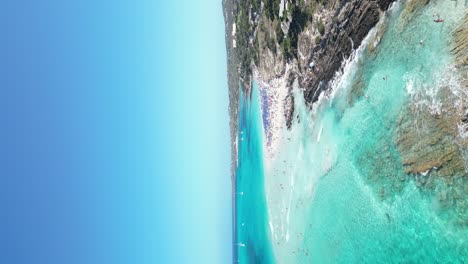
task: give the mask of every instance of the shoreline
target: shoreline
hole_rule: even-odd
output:
[[[317,181],[326,175],[330,175],[329,171],[334,169],[339,151],[332,143],[340,142],[329,132],[334,131],[333,120],[313,124],[313,134],[304,125],[321,115],[323,108],[327,105],[337,101],[335,96],[340,97],[341,106],[354,106],[361,107],[376,106],[377,111],[379,103],[387,103],[387,99],[395,97],[395,93],[382,96],[381,92],[387,88],[387,84],[396,81],[401,82],[401,77],[408,77],[407,73],[415,73],[402,68],[402,72],[391,71],[398,67],[384,68],[385,64],[380,63],[381,67],[366,78],[361,77],[362,73],[352,66],[360,63],[359,58],[362,54],[372,56],[378,54],[386,41],[381,38],[387,31],[388,24],[381,25],[385,19],[392,16],[392,6],[400,5],[401,1],[396,1],[388,10],[362,40],[358,47],[354,47],[348,58],[343,60],[338,71],[333,72],[333,78],[329,80],[327,89],[315,91],[313,97],[318,97],[314,103],[307,102],[304,89],[297,90],[300,74],[294,66],[297,60],[286,64],[284,72],[268,80],[263,78],[261,73],[253,65],[252,78],[252,83],[256,82],[260,95],[259,99],[263,121],[262,143],[264,154],[262,160],[265,170],[265,185],[268,215],[267,223],[273,248],[278,247],[281,252],[279,258],[287,256],[292,249],[290,244],[297,243],[296,236],[302,235],[302,227],[296,227],[297,219],[302,222],[301,213],[297,208],[305,201],[305,194],[309,194],[308,187],[310,186],[311,199],[317,185]],[[352,160],[368,166],[372,169],[375,164],[386,164],[394,158],[393,154],[397,153],[404,161],[395,163],[396,168],[401,165],[405,168],[405,172],[400,174],[394,173],[399,177],[392,178],[390,183],[395,185],[385,185],[386,175],[382,174],[381,182],[376,182],[373,189],[369,189],[368,195],[378,200],[389,201],[393,190],[399,191],[400,186],[414,185],[422,190],[427,190],[426,182],[438,175],[453,176],[454,171],[464,172],[460,165],[465,165],[464,171],[468,172],[468,159],[464,156],[454,156],[452,149],[465,148],[467,140],[462,132],[468,131],[468,111],[457,113],[458,117],[452,114],[447,115],[456,122],[448,126],[442,120],[449,120],[441,114],[440,106],[436,112],[431,112],[427,117],[422,115],[426,109],[414,109],[410,106],[405,115],[395,112],[394,116],[399,118],[390,124],[395,124],[396,138],[388,136],[388,141],[396,145],[396,151],[387,156],[388,150],[384,144],[382,148],[372,149],[364,154],[375,153],[373,164],[368,164],[361,159]],[[453,135],[456,131],[461,136],[457,146],[445,149],[445,141],[436,141],[437,137],[432,138],[435,133],[430,130],[427,137],[422,140],[419,134],[415,137],[413,126],[424,116],[424,125],[435,124],[434,131],[442,135],[440,128],[448,127]],[[237,221],[237,199],[241,199],[237,192],[237,177],[233,174],[233,213],[234,251],[236,256],[239,252],[243,254],[237,246],[237,227],[242,229]],[[368,121],[370,117],[354,120],[348,123],[348,130],[356,132],[353,137],[360,141],[360,128],[364,132],[374,123],[362,124],[362,120]],[[286,138],[297,133],[310,133],[303,135],[312,138],[314,151],[307,150],[303,154],[304,143],[291,136],[293,146],[288,148]],[[416,42],[422,38],[418,37],[413,46],[404,46],[403,50],[421,52],[431,47],[439,38],[435,38],[433,42],[427,41],[423,45]],[[447,161],[438,161],[436,155],[431,156],[426,153],[434,153],[433,148],[428,146],[435,146],[434,142],[444,147],[438,151],[450,152]],[[410,95],[418,100],[419,106],[426,106],[421,104],[426,97],[432,108],[435,94]],[[237,149],[241,135],[236,130],[235,139],[235,164],[237,169],[239,155]],[[425,142],[418,155],[414,155],[413,146],[419,146],[420,142]],[[287,127],[288,118],[287,114],[290,109],[295,111],[289,121],[293,123],[292,127]],[[304,165],[303,169],[307,175],[296,172],[294,166]],[[407,85],[408,92],[413,85],[412,81],[405,84],[398,84],[398,88]],[[355,90],[355,85],[363,86],[366,90]],[[445,195],[433,198],[447,200],[447,191]],[[413,43],[407,33],[405,41]],[[421,65],[434,65],[423,60]],[[398,23],[390,32],[398,31]],[[286,245],[276,246],[276,243],[290,243]],[[401,63],[397,61],[400,65],[412,65],[407,62]],[[297,98],[296,102],[289,100],[292,96]],[[361,179],[357,173],[353,179]],[[363,78],[367,83],[360,82],[359,78]],[[297,128],[299,121],[303,129]],[[399,43],[400,39],[395,40],[391,43]],[[241,218],[244,209],[240,207]],[[288,153],[283,154],[283,146]],[[402,25],[410,22],[403,20]],[[344,79],[349,79],[347,83],[343,83]],[[295,154],[288,159],[288,154]],[[451,21],[447,19],[445,26]],[[461,105],[467,105],[464,100]],[[383,159],[375,158],[380,155]],[[282,164],[284,158],[287,162]],[[393,104],[398,107],[398,102]],[[407,59],[411,55],[405,55]],[[290,82],[294,78],[295,83]],[[461,93],[453,93],[454,96]],[[359,181],[359,184],[367,184]],[[270,169],[271,175],[267,174]],[[333,147],[324,146],[328,144]],[[385,137],[386,132],[382,132]]]
[[[268,125],[264,129],[263,141],[264,153],[268,159],[266,160],[273,160],[279,148],[281,141],[282,131],[285,127],[286,121],[286,109],[290,107],[291,101],[287,102],[287,98],[289,93],[287,86],[287,74],[276,77],[268,81],[264,81],[257,69],[253,69],[254,80],[258,86],[259,91],[262,96],[261,104],[262,112],[265,116],[263,122],[267,121]],[[286,72],[288,72],[289,66],[288,64],[286,67]]]

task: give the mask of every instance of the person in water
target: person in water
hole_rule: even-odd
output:
[[[434,21],[434,22],[439,23],[444,22],[444,18],[443,20],[438,13],[434,14],[433,16],[437,17]]]

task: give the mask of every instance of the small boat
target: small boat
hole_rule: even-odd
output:
[[[445,22],[444,21],[444,19],[440,18],[436,19],[435,18],[434,22],[439,23]]]

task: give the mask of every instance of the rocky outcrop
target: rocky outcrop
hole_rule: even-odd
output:
[[[453,69],[452,74],[459,74],[458,81],[461,87],[454,87],[446,86],[437,88],[437,103],[440,104],[435,110],[425,103],[435,99],[425,94],[417,94],[411,98],[419,103],[410,104],[402,113],[398,125],[398,136],[395,142],[401,154],[403,165],[406,173],[426,173],[431,171],[441,177],[450,177],[457,175],[467,176],[465,160],[463,156],[468,148],[468,102],[466,98],[467,90],[467,70],[468,56],[466,51],[468,47],[468,15],[466,15],[462,22],[453,32],[454,38],[452,51],[455,59],[455,66],[459,70]],[[448,80],[442,83],[451,83]],[[418,1],[424,4],[426,1]]]
[[[433,98],[432,95],[428,95],[421,92],[412,97],[413,103],[410,103],[407,108],[402,111],[400,118],[397,124],[398,130],[397,137],[395,143],[400,153],[403,166],[406,173],[413,174],[430,172],[439,176],[446,178],[458,175],[464,177],[468,176],[464,157],[465,153],[468,148],[468,133],[465,132],[468,110],[468,102],[465,96],[459,96],[465,92],[462,87],[452,87],[448,86],[438,87],[437,98]],[[438,106],[432,107],[431,102]]]
[[[304,94],[306,102],[311,103],[315,102],[318,98],[321,92],[328,89],[328,84],[335,74],[340,68],[344,60],[350,56],[354,48],[357,48],[373,26],[377,23],[383,11],[387,10],[393,0],[382,0],[378,1],[364,0],[352,0],[350,1],[343,1],[341,5],[336,11],[330,29],[310,56],[310,61],[317,65],[314,70],[306,73],[302,79],[301,86],[305,88]]]
[[[230,88],[239,89],[233,80],[240,80],[247,94],[251,76],[243,76],[241,72],[250,72],[244,67],[255,67],[265,82],[281,77],[299,81],[299,85],[304,91],[304,96],[306,103],[311,104],[316,101],[321,93],[329,88],[329,83],[340,68],[376,24],[384,12],[396,0],[339,0],[303,2],[299,1],[288,1],[287,16],[280,18],[270,13],[267,5],[263,4],[256,8],[250,0],[238,1],[223,0],[233,6],[234,13],[229,15],[225,14],[228,33],[233,21],[237,21],[238,27],[238,36],[242,30],[249,39],[248,44],[238,41],[236,50],[229,46],[232,41],[228,35],[225,41],[228,49],[228,66],[236,63],[237,68],[229,66],[229,72],[237,72],[229,78]],[[287,97],[289,103],[285,103],[285,114],[287,128],[291,125],[295,116],[293,104],[294,99],[291,92]],[[233,51],[250,50],[254,52],[250,66],[247,66],[250,58],[236,54],[237,58],[229,59],[229,50]],[[239,23],[245,19],[244,13],[255,14],[249,17],[249,27],[241,27]],[[294,64],[296,71],[292,72],[286,72],[286,64]],[[316,66],[311,70],[309,66],[312,62]],[[239,10],[242,6],[245,10]]]
[[[468,14],[466,14],[464,18],[462,23],[454,30],[453,34],[455,41],[453,45],[452,52],[453,53],[455,57],[456,65],[460,67],[464,67],[468,66],[468,51],[467,53],[468,47]]]
[[[378,4],[382,11],[383,10],[387,10],[392,2],[394,1],[391,0],[377,0],[377,2]]]
[[[456,125],[462,117],[454,115],[433,116],[428,112],[414,112],[414,109],[410,109],[402,115],[399,122],[399,129],[398,138],[395,142],[400,152],[404,169],[406,173],[427,173],[430,171],[444,177],[450,177],[457,174],[465,174],[465,166],[462,153],[465,146],[456,140],[458,134]]]
[[[445,210],[446,215],[456,226],[468,227],[468,203],[466,203],[466,195],[468,191],[468,134],[466,130],[468,107],[468,102],[465,96],[459,96],[462,89],[452,93],[452,88],[447,86],[440,88],[437,99],[440,103],[440,111],[431,111],[424,102],[424,96],[417,98],[416,103],[410,104],[407,108],[402,110],[400,118],[397,123],[397,130],[396,137],[394,142],[400,156],[404,171],[420,189],[434,194],[434,209],[439,210]]]

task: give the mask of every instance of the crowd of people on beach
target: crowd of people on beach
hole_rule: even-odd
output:
[[[281,131],[286,123],[284,114],[285,110],[285,99],[288,93],[288,91],[284,77],[280,77],[274,78],[268,81],[264,81],[258,71],[254,71],[254,78],[258,85],[260,96],[261,94],[261,101],[262,115],[264,128],[266,149],[271,158],[277,149],[281,136]]]

